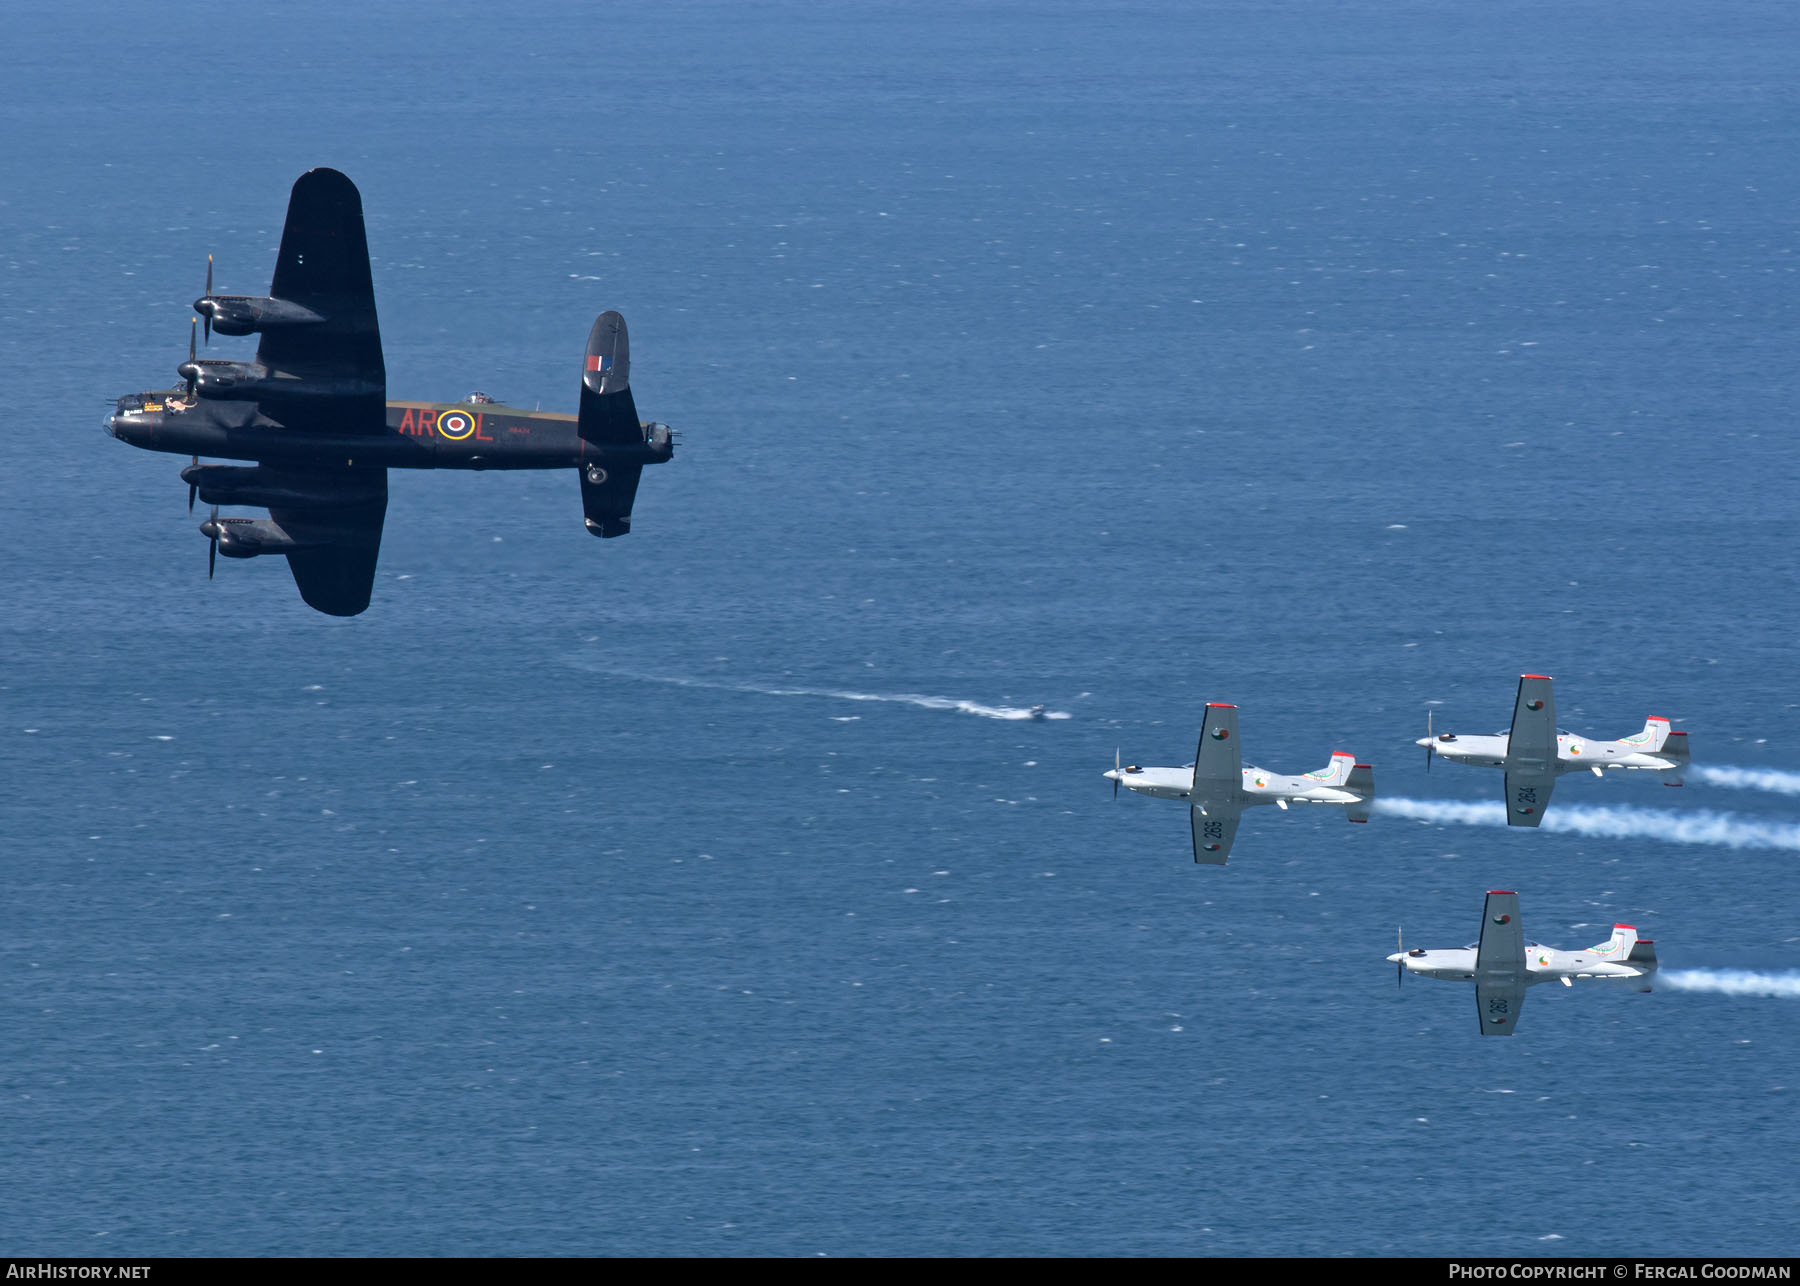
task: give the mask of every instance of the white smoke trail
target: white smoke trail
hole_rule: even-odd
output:
[[[1720,765],[1691,767],[1686,771],[1689,779],[1727,788],[1763,791],[1789,795],[1800,795],[1800,773],[1770,769],[1755,769]]]
[[[1655,984],[1683,991],[1704,992],[1734,996],[1746,996],[1800,999],[1800,972],[1764,973],[1742,970],[1687,969],[1681,970],[1662,969],[1655,976]]]
[[[1544,815],[1541,829],[1604,838],[1639,838],[1742,849],[1776,849],[1800,852],[1800,823],[1751,821],[1730,813],[1702,810],[1687,812],[1608,806],[1556,804]],[[1504,808],[1500,802],[1471,803],[1390,798],[1374,800],[1374,811],[1422,821],[1499,827],[1505,824]]]
[[[1050,710],[1043,706],[1025,707],[983,704],[975,701],[910,693],[887,694],[805,687],[777,687],[648,674],[583,666],[593,671],[641,681],[684,687],[779,697],[811,697],[857,702],[874,702],[904,704],[931,710],[949,710],[1002,721],[1066,720],[1072,717],[1069,712]]]

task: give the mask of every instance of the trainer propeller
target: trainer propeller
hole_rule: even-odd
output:
[[[1113,795],[1116,801],[1119,791],[1120,785],[1121,763],[1121,753],[1119,748],[1115,748],[1115,774],[1113,779],[1114,785]]]
[[[1403,941],[1403,933],[1401,927],[1397,925],[1397,953],[1399,957],[1396,961],[1397,975],[1397,988],[1403,985],[1405,970],[1404,958],[1405,952]]]
[[[1432,711],[1428,708],[1427,715],[1427,770],[1429,773],[1434,753],[1432,725]]]

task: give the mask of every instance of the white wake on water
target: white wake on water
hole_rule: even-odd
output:
[[[1763,791],[1789,795],[1800,795],[1800,773],[1780,770],[1743,768],[1726,765],[1712,766],[1692,766],[1687,771],[1687,776],[1693,780],[1727,788]]]
[[[1640,838],[1742,849],[1776,849],[1800,852],[1800,824],[1750,820],[1728,813],[1703,810],[1678,812],[1615,806],[1556,804],[1546,813],[1540,828],[1544,830],[1608,838]],[[1372,801],[1375,812],[1429,822],[1489,826],[1505,826],[1503,806],[1499,801],[1476,803],[1389,798]]]
[[[988,705],[968,700],[909,693],[884,694],[813,688],[772,688],[749,685],[731,685],[735,690],[772,696],[807,696],[851,701],[907,704],[926,709],[951,710],[997,720],[1024,721],[1035,719],[1066,720],[1072,716],[1067,712],[1053,711],[1043,707],[1024,707]]]
[[[1733,996],[1747,996],[1800,999],[1800,972],[1765,973],[1743,970],[1689,969],[1677,970],[1662,969],[1655,976],[1655,984],[1683,991],[1704,992]]]
[[[647,674],[606,669],[601,672],[638,680],[684,687],[736,692],[775,697],[809,697],[848,701],[904,704],[926,709],[954,711],[1002,721],[1067,720],[1073,716],[1068,712],[1051,710],[1043,706],[1026,707],[985,704],[969,700],[910,693],[875,693],[807,687],[779,687]]]

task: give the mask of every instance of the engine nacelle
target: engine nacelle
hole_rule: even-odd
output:
[[[377,470],[365,475],[353,470],[311,476],[290,471],[277,471],[259,466],[195,465],[182,469],[181,479],[197,489],[198,498],[209,504],[277,508],[325,509],[347,507],[377,501],[385,497],[385,472]]]
[[[190,359],[177,366],[177,374],[184,380],[189,381],[198,396],[214,399],[240,400],[253,396],[246,390],[267,377],[268,371],[261,364],[214,359]]]
[[[379,405],[385,393],[385,380],[362,375],[304,376],[273,372],[260,362],[241,362],[199,358],[182,363],[176,371],[185,380],[190,380],[198,396],[209,400],[271,402],[294,401],[310,398],[367,399]]]
[[[245,559],[271,554],[284,554],[306,547],[293,539],[274,520],[215,516],[199,525],[200,532],[216,542],[219,554],[230,558]]]
[[[270,297],[230,296],[205,295],[194,302],[195,311],[209,319],[210,328],[226,335],[239,336],[278,328],[316,324],[326,320],[325,316],[292,301]]]

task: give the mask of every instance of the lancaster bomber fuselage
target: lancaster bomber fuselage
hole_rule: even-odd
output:
[[[375,433],[309,432],[303,438],[261,413],[260,403],[191,398],[180,388],[122,397],[108,427],[115,438],[146,449],[201,457],[353,467],[485,470],[575,468],[601,470],[624,463],[649,464],[667,460],[672,454],[668,427],[651,423],[642,443],[598,446],[580,437],[577,415],[524,410],[492,402],[437,403],[388,401],[383,429]],[[202,476],[219,477],[218,491],[232,466],[200,466]],[[221,504],[264,504],[268,502],[219,498]],[[201,499],[207,499],[208,485],[201,484]]]
[[[212,542],[209,558],[285,554],[304,601],[328,615],[356,615],[369,605],[387,500],[388,468],[493,470],[570,468],[577,470],[587,530],[599,537],[627,534],[642,467],[671,459],[674,437],[667,425],[639,422],[629,384],[629,345],[623,317],[602,312],[587,337],[576,415],[506,408],[478,393],[461,403],[389,402],[360,195],[348,178],[334,170],[315,168],[294,184],[269,297],[213,294],[210,262],[205,294],[193,304],[208,333],[262,336],[253,362],[197,358],[193,337],[175,389],[123,396],[106,425],[115,438],[145,449],[194,457],[181,476],[188,484],[190,510],[197,497],[215,507],[200,529]],[[269,518],[220,517],[218,505],[268,507]],[[254,462],[247,465],[201,464],[200,457]]]

